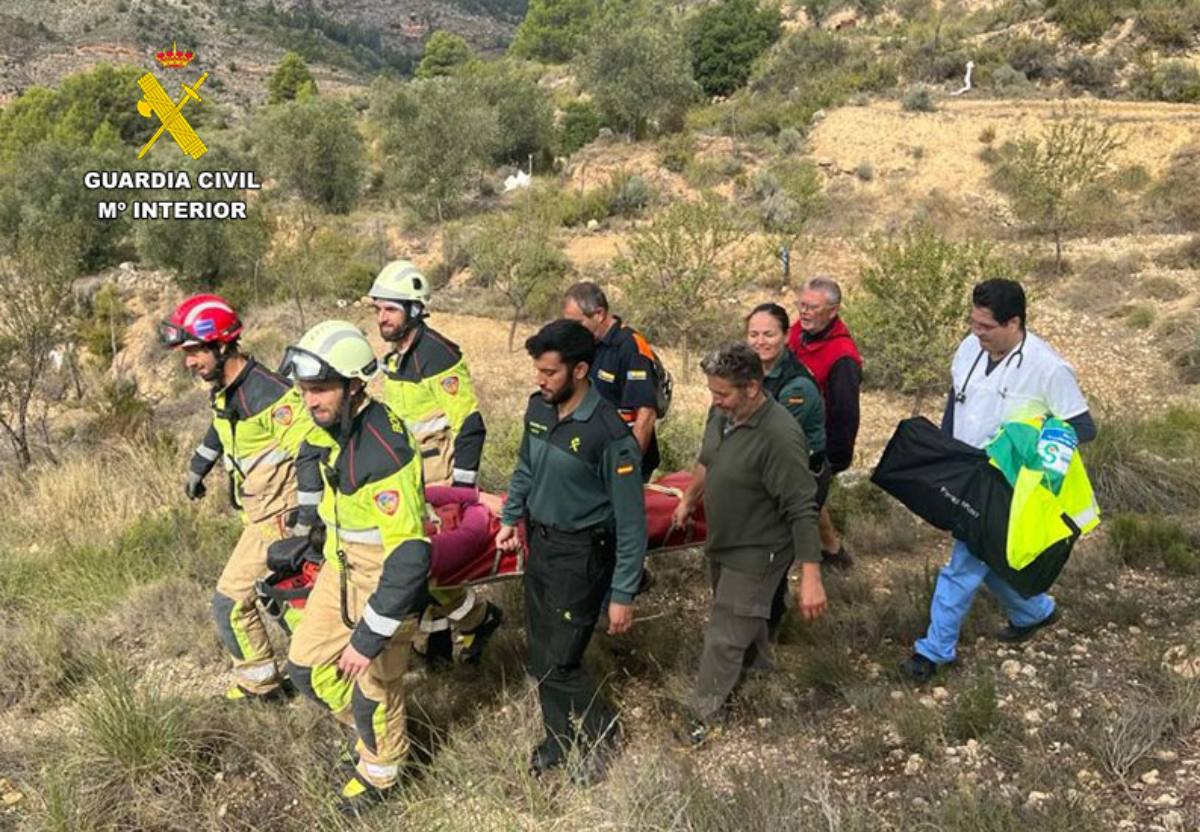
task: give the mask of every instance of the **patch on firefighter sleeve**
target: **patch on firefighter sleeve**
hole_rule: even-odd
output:
[[[454,396],[459,392],[459,380],[458,376],[448,376],[441,381],[441,385],[448,395]]]
[[[627,373],[627,380],[632,381],[645,381],[649,378],[646,370],[629,370]]]
[[[398,491],[394,490],[386,490],[378,493],[375,497],[375,502],[378,509],[383,513],[390,516],[395,514],[400,504],[400,499]]]
[[[274,410],[271,417],[278,423],[284,426],[289,426],[293,420],[293,412],[290,405],[282,405]]]
[[[617,465],[616,471],[618,475],[627,475],[633,473],[635,466],[631,463],[627,462],[623,462]]]
[[[805,398],[801,396],[794,397],[787,397],[787,405],[801,405],[805,404]]]

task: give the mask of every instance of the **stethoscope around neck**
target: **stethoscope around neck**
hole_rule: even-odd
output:
[[[980,362],[986,353],[982,346],[961,387],[956,393],[954,398],[956,403],[961,404],[966,402],[967,388]],[[1016,359],[1018,369],[1023,365],[1023,352],[1026,340],[1026,333],[1022,333],[1021,339],[1016,349],[1005,358],[1001,372],[1006,376],[1009,369],[1014,359]],[[1007,395],[1007,387],[1000,389],[1000,396],[1004,399]]]

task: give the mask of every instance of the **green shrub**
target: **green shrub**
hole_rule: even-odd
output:
[[[944,744],[944,729],[942,715],[935,709],[920,704],[912,698],[908,698],[895,708],[891,717],[891,722],[901,742],[903,748],[911,752],[926,755],[933,755]]]
[[[993,88],[1010,91],[1028,86],[1029,81],[1025,73],[1012,67],[1007,64],[1003,64],[991,73],[990,78]]]
[[[125,333],[132,318],[131,314],[122,301],[116,283],[104,283],[91,302],[91,314],[80,323],[80,334],[82,343],[91,354],[98,357],[106,367],[123,347]]]
[[[800,131],[792,127],[788,127],[780,130],[776,139],[780,153],[786,155],[790,155],[800,153],[803,149],[804,136]]]
[[[1004,64],[1019,72],[1029,80],[1040,80],[1052,78],[1056,71],[1058,50],[1054,44],[1047,40],[1040,38],[1018,36],[1007,43],[1003,52]]]
[[[658,149],[659,165],[674,173],[682,173],[693,158],[695,150],[695,142],[694,137],[691,133],[683,132],[663,139],[659,142]]]
[[[585,100],[577,100],[568,103],[564,108],[558,131],[557,144],[558,155],[569,156],[595,139],[599,134],[602,125],[600,114],[590,102]]]
[[[1175,279],[1162,275],[1150,275],[1141,280],[1140,288],[1142,293],[1153,299],[1167,302],[1177,300],[1184,297],[1188,294],[1188,290]]]
[[[903,110],[910,112],[932,112],[936,110],[931,91],[926,85],[915,85],[905,93],[902,103]]]
[[[79,704],[80,735],[78,745],[66,751],[67,770],[81,787],[90,816],[111,819],[118,828],[147,828],[148,821],[182,811],[206,787],[220,767],[220,751],[231,740],[220,714],[204,702],[173,697],[152,684],[137,685],[135,673],[115,664],[98,678],[95,687]]]
[[[706,6],[688,22],[687,39],[692,58],[693,74],[707,96],[728,95],[746,83],[755,60],[780,37],[780,12],[774,7],[760,7],[756,0],[729,0],[722,3]]]
[[[1101,427],[1095,440],[1081,450],[1099,503],[1105,511],[1174,515],[1200,507],[1200,479],[1195,476],[1196,465],[1200,460],[1200,409],[1174,406],[1161,414],[1142,419],[1127,414],[1099,419]]]
[[[1168,49],[1187,47],[1193,42],[1196,31],[1200,26],[1200,8],[1188,0],[1142,0],[1137,15],[1137,28],[1152,43]]]
[[[1130,308],[1126,315],[1126,323],[1134,329],[1143,330],[1148,329],[1153,323],[1156,315],[1154,306],[1144,305],[1136,305]]]
[[[864,378],[866,384],[915,394],[944,383],[945,361],[962,335],[963,322],[969,311],[970,287],[983,280],[1008,274],[1008,264],[993,254],[991,245],[982,241],[956,243],[942,238],[927,225],[920,225],[892,238],[881,236],[872,237],[866,248],[867,264],[860,275],[861,295],[846,307],[846,316],[862,348],[877,356]],[[896,315],[896,309],[907,309],[910,314]]]
[[[1181,574],[1193,574],[1200,565],[1196,551],[1196,542],[1186,530],[1171,519],[1158,515],[1145,515],[1130,513],[1118,513],[1106,521],[1109,545],[1122,564],[1133,567],[1145,567],[1160,563]]]
[[[1091,43],[1101,38],[1108,30],[1117,18],[1118,5],[1116,0],[1053,0],[1049,17],[1060,26],[1067,37],[1078,42]]]
[[[868,162],[862,161],[855,167],[855,175],[860,181],[867,182],[874,180],[874,167]]]
[[[135,380],[131,377],[121,376],[114,379],[104,381],[95,397],[88,402],[94,415],[88,434],[95,438],[117,436],[129,438],[146,436],[151,428],[153,409],[151,404],[141,395]]]
[[[1118,67],[1117,60],[1111,56],[1092,56],[1081,54],[1076,54],[1067,59],[1063,64],[1060,72],[1063,79],[1076,88],[1104,95],[1110,94],[1114,86]]]
[[[979,672],[956,696],[947,714],[947,732],[949,737],[959,742],[964,742],[970,739],[981,739],[991,733],[999,725],[1000,715],[995,678],[990,672]]]
[[[1144,63],[1139,66],[1130,83],[1131,90],[1136,97],[1176,103],[1195,103],[1200,101],[1200,70],[1190,62],[1182,59],[1172,59],[1153,63]]]

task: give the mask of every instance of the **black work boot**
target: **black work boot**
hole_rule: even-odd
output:
[[[488,602],[483,620],[472,630],[461,634],[461,647],[460,658],[465,664],[478,665],[488,642],[503,621],[504,615],[500,607]]]
[[[421,657],[430,671],[445,670],[453,665],[453,636],[449,629],[442,629],[429,634],[427,640],[426,650],[422,652],[413,647],[413,652]]]
[[[996,638],[1003,642],[1013,644],[1024,642],[1033,636],[1037,631],[1055,624],[1061,617],[1061,613],[1057,605],[1052,612],[1043,620],[1031,625],[1019,627],[1009,622],[1005,628],[996,633]]]
[[[338,812],[344,816],[355,818],[360,817],[386,800],[393,793],[394,788],[380,788],[371,784],[356,773],[347,782],[341,790],[338,806]]]
[[[935,675],[938,668],[937,664],[921,654],[914,652],[910,657],[899,665],[899,670],[907,680],[919,684],[928,683]]]

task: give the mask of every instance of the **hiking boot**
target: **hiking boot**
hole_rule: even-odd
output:
[[[1003,642],[1013,644],[1024,642],[1030,638],[1039,630],[1053,625],[1060,619],[1061,615],[1059,608],[1055,607],[1053,611],[1043,620],[1034,624],[1023,627],[1019,627],[1009,622],[1006,627],[996,633],[996,638]]]
[[[344,816],[354,818],[360,817],[389,798],[393,788],[379,788],[369,783],[356,773],[347,782],[341,790],[338,806],[338,812]]]
[[[604,779],[611,764],[619,755],[623,739],[623,733],[617,726],[606,737],[594,743],[571,773],[571,781],[578,787],[591,787]]]
[[[900,664],[899,669],[902,675],[909,681],[921,684],[929,682],[937,673],[938,665],[921,654],[914,652],[911,657]]]
[[[453,664],[453,637],[449,628],[428,634],[426,650],[423,652],[413,647],[413,652],[424,661],[427,668],[431,671],[440,671],[450,668]]]
[[[548,738],[534,748],[530,759],[529,772],[534,778],[539,778],[551,771],[562,766],[565,762],[566,758],[559,744]]]
[[[464,633],[460,637],[461,652],[460,657],[465,664],[476,665],[480,663],[485,647],[492,636],[502,623],[504,618],[503,609],[488,601],[483,621],[472,630]]]
[[[298,692],[289,679],[283,678],[276,687],[264,693],[256,693],[236,684],[224,692],[223,697],[226,702],[238,704],[259,703],[282,703],[294,697]]]
[[[853,565],[853,559],[846,550],[844,546],[840,546],[836,552],[830,552],[822,549],[822,566],[824,566],[841,571],[848,571]]]

